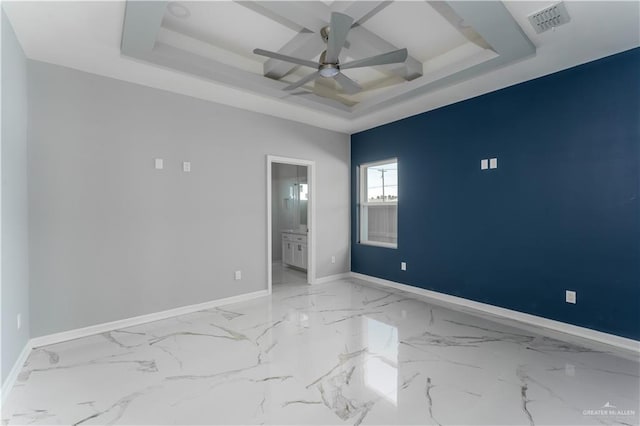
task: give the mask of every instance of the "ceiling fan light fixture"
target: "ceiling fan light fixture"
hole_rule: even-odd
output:
[[[408,55],[407,49],[398,49],[393,51],[348,62],[342,65],[339,61],[339,55],[343,47],[347,46],[347,36],[354,21],[350,16],[334,11],[331,15],[330,25],[321,29],[321,35],[327,44],[327,48],[321,54],[318,62],[256,48],[253,53],[259,55],[315,69],[316,71],[283,88],[283,90],[289,91],[302,86],[320,77],[335,79],[346,94],[355,94],[363,90],[356,81],[341,73],[341,69],[349,69],[405,62]]]
[[[319,72],[322,77],[329,78],[335,77],[340,71],[339,70],[336,65],[330,64],[325,64],[327,65],[322,65],[319,70]]]

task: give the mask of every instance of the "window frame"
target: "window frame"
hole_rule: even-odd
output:
[[[369,167],[382,165],[392,163],[396,163],[399,171],[399,164],[397,156],[383,160],[359,164],[357,173],[358,181],[358,244],[385,248],[398,249],[398,232],[396,235],[396,243],[372,241],[367,238],[363,238],[364,234],[366,236],[367,216],[368,212],[366,208],[370,206],[395,205],[398,210],[398,201],[378,202],[370,202],[366,200],[367,196],[367,180],[366,171]],[[397,212],[396,211],[396,229],[399,227]],[[400,185],[398,175],[398,190]]]

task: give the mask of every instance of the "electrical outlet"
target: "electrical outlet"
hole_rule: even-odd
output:
[[[17,315],[17,330],[20,330],[21,328],[21,315],[19,312]]]
[[[331,256],[331,263],[334,264],[335,264],[336,260],[335,256]]]
[[[406,271],[407,270],[407,266],[406,262],[401,262],[401,269],[402,271]]]
[[[576,299],[577,295],[575,291],[572,291],[566,290],[566,301],[567,303],[576,304]]]
[[[242,271],[240,270],[236,271],[235,272],[235,280],[241,280],[242,278]]]
[[[191,163],[189,162],[183,162],[183,171],[186,172],[191,172]]]

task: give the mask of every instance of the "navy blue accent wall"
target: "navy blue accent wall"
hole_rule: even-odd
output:
[[[352,271],[640,340],[640,48],[632,50],[353,135],[351,139],[352,183]],[[356,171],[358,164],[395,157],[399,158],[399,230],[397,250],[358,244]],[[498,170],[480,171],[480,159],[498,157]],[[577,291],[577,305],[565,303],[566,289]],[[407,261],[408,271],[400,271],[400,261]]]

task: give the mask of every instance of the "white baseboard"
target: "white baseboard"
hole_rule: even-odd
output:
[[[3,405],[18,376],[29,355],[32,348],[31,341],[27,341],[23,349],[18,357],[15,362],[9,374],[5,380],[2,384],[1,395],[1,401]]]
[[[197,304],[190,305],[154,313],[134,317],[95,325],[67,331],[33,338],[28,341],[22,351],[15,363],[9,375],[2,385],[2,390],[1,399],[3,404],[13,386],[18,375],[32,350],[39,347],[75,339],[118,329],[139,325],[151,322],[221,306],[250,300],[269,295],[269,290],[261,290],[254,292],[230,297]]]
[[[52,344],[119,329],[134,326],[168,318],[230,304],[249,300],[268,295],[268,290],[261,290],[254,292],[205,302],[139,316],[124,319],[105,323],[98,324],[82,328],[36,337],[31,339],[31,344],[33,348]]]
[[[351,277],[351,272],[346,272],[348,273],[343,273],[339,274],[331,275],[315,279],[313,283],[314,284],[322,284],[337,280]]]
[[[640,341],[635,340],[545,318],[512,310],[441,293],[362,274],[351,272],[352,277],[367,281],[384,286],[390,287],[419,295],[448,306],[462,307],[464,312],[487,314],[496,320],[505,319],[517,322],[520,327],[551,337],[562,337],[558,334],[573,336],[624,351],[623,355],[628,355],[635,359],[640,356]]]

